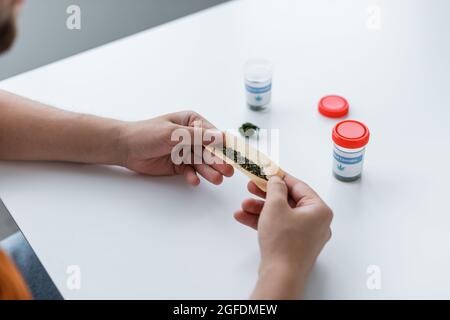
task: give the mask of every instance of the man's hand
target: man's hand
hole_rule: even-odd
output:
[[[171,139],[174,130],[181,129],[185,130],[189,135],[194,136],[194,132],[202,134],[207,130],[211,133],[214,126],[196,113],[189,111],[170,114],[144,121],[134,122],[127,122],[90,115],[75,113],[53,108],[8,92],[0,90],[0,160],[45,160],[112,165],[120,165],[143,174],[154,175],[168,175],[183,174],[191,185],[196,185],[200,183],[197,173],[214,184],[220,184],[225,176],[233,176],[233,168],[217,159],[207,159],[214,160],[211,165],[206,165],[202,159],[198,159],[190,164],[175,165],[172,161],[171,156],[172,148],[179,143]],[[197,149],[202,150],[202,142],[209,143],[218,141],[202,141],[202,135]],[[199,123],[200,127],[194,127],[194,123]],[[191,139],[196,144],[197,140]]]
[[[129,123],[125,123],[122,130],[119,150],[122,150],[124,157],[122,161],[122,165],[130,169],[139,173],[151,175],[170,175],[183,174],[188,182],[193,185],[198,185],[200,181],[197,173],[213,184],[220,184],[223,180],[223,176],[229,177],[233,175],[233,169],[230,165],[223,163],[218,159],[217,164],[208,165],[204,163],[196,164],[184,164],[176,165],[172,162],[171,153],[174,147],[178,142],[171,139],[173,132],[178,129],[185,129],[192,137],[191,141],[194,142],[194,135],[195,129],[200,134],[207,129],[215,129],[214,126],[201,116],[194,112],[190,111],[185,111],[161,116],[156,118],[144,121]],[[200,123],[201,127],[194,127],[194,123]]]
[[[259,241],[261,249],[261,261],[259,279],[252,298],[259,299],[294,299],[300,297],[307,276],[320,252],[331,236],[330,225],[332,218],[332,211],[310,187],[303,182],[288,175],[283,179],[275,176],[268,181],[267,195],[258,188],[253,182],[249,183],[248,188],[251,193],[266,199],[266,201],[251,199],[244,200],[241,210],[235,212],[235,217],[239,222],[258,230]]]

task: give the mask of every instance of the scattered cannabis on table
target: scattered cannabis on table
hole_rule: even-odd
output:
[[[263,170],[261,167],[245,157],[239,152],[230,148],[228,148],[224,146],[223,149],[223,154],[228,158],[232,160],[246,170],[259,177],[267,181],[268,177],[264,174]]]
[[[257,126],[249,122],[245,122],[247,123],[242,124],[240,128],[239,127],[239,131],[243,136],[248,138],[249,137],[253,136],[260,128]]]

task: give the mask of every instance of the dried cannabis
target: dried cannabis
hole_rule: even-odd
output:
[[[243,124],[242,125],[239,129],[239,133],[240,132],[242,136],[247,137],[247,138],[253,136],[260,128],[257,126],[249,122],[247,122]]]
[[[223,147],[223,153],[225,156],[241,166],[242,168],[263,179],[267,181],[268,177],[264,174],[263,170],[261,167],[245,157],[239,152],[231,148]]]

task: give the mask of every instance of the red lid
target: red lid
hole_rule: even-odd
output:
[[[329,95],[322,98],[319,102],[318,108],[320,113],[325,116],[333,118],[339,118],[344,116],[348,114],[349,109],[349,105],[347,100],[341,96],[333,95]]]
[[[334,128],[332,134],[333,141],[338,145],[345,148],[354,149],[364,147],[368,143],[370,134],[369,129],[362,123],[358,121],[354,120],[346,120],[338,123]]]

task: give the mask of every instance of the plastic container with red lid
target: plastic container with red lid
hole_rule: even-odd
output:
[[[334,142],[333,161],[333,174],[338,180],[345,181],[355,181],[361,177],[365,152],[365,148],[369,141],[370,133],[366,125],[356,120],[347,120],[339,122],[333,129],[332,138]]]

